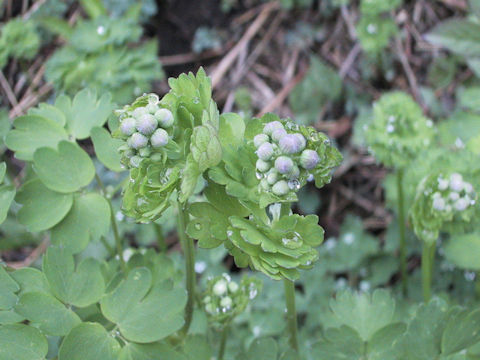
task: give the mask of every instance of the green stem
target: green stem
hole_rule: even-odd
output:
[[[403,170],[401,169],[397,171],[397,185],[398,207],[398,220],[399,224],[400,244],[399,248],[400,262],[400,268],[402,287],[402,292],[404,296],[407,296],[408,287],[407,270],[407,249],[405,233],[405,212],[404,205],[403,182]]]
[[[221,335],[220,345],[218,353],[217,360],[223,360],[225,352],[226,344],[229,330],[229,326],[228,324],[223,327],[223,329]]]
[[[422,273],[422,279],[423,295],[425,303],[429,301],[431,297],[431,291],[432,277],[434,262],[436,243],[428,244],[424,242],[422,252],[422,261],[421,265]]]
[[[195,264],[194,243],[192,239],[186,235],[186,215],[181,204],[177,202],[177,210],[178,214],[177,229],[178,234],[184,254],[185,260],[186,281],[187,293],[188,296],[185,311],[185,323],[180,332],[185,336],[188,332],[192,320],[195,300],[195,284],[196,278],[194,264]]]
[[[480,300],[480,271],[478,271],[476,272],[475,287],[475,293],[477,300]]]
[[[118,226],[114,212],[113,205],[111,201],[110,197],[107,196],[107,192],[105,187],[103,183],[97,173],[95,175],[96,180],[102,191],[102,194],[109,204],[110,210],[110,214],[112,226],[115,242],[117,255],[118,255],[121,267],[124,274],[126,274],[127,270],[125,262],[123,256],[123,247],[122,240],[119,233]]]
[[[298,345],[297,334],[297,317],[295,305],[295,287],[294,282],[284,278],[284,284],[286,304],[288,329],[290,334],[289,337],[289,341],[290,345],[297,353],[299,349]]]

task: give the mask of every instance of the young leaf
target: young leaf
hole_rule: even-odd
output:
[[[80,317],[71,310],[67,308],[59,301],[52,296],[42,292],[30,292],[21,296],[18,303],[15,307],[15,311],[19,314],[23,316],[47,335],[56,336],[64,336],[75,326],[81,323]]]
[[[449,318],[442,336],[441,348],[442,350],[442,355],[450,355],[466,349],[480,341],[480,309],[478,309],[471,311],[464,309],[453,316]]]
[[[40,179],[36,178],[25,183],[20,189],[16,197],[16,201],[24,206],[19,211],[17,217],[19,222],[27,227],[30,232],[39,232],[51,228],[62,220],[69,211],[73,203],[73,194],[64,194],[53,191],[44,186]]]
[[[45,147],[55,148],[60,140],[66,140],[68,136],[63,127],[53,120],[35,115],[25,115],[17,118],[14,122],[15,128],[8,133],[6,137],[5,142],[8,148],[15,152],[16,158],[23,160],[29,161],[33,159],[33,154],[38,148]]]
[[[3,360],[44,360],[48,351],[48,344],[46,339],[39,330],[33,327],[21,324],[13,324],[0,326],[0,358]]]
[[[118,172],[123,171],[124,169],[120,162],[121,157],[119,151],[118,153],[118,148],[123,144],[123,140],[112,138],[110,134],[106,129],[99,127],[94,127],[91,131],[91,137],[97,157],[107,168],[113,171]]]
[[[209,168],[217,165],[222,160],[222,151],[220,143],[217,137],[215,129],[207,124],[202,126],[195,127],[193,130],[190,147],[191,153],[198,166],[199,171],[202,172]]]
[[[100,268],[100,263],[91,258],[83,260],[75,269],[74,259],[72,255],[64,249],[55,247],[50,247],[44,257],[43,262],[43,271],[54,295],[59,299],[66,304],[74,305],[78,307],[85,307],[98,301],[104,293],[105,289],[105,283]]]
[[[180,329],[184,322],[183,311],[186,301],[185,291],[181,289],[173,289],[168,282],[152,285],[152,274],[147,268],[136,268],[129,273],[127,278],[120,283],[114,291],[106,295],[100,302],[103,315],[109,320],[117,324],[123,336],[129,340],[140,343],[147,343],[159,340]]]
[[[40,103],[37,107],[28,109],[28,115],[34,115],[42,117],[47,119],[52,120],[62,127],[65,127],[66,121],[65,114],[59,109],[53,105],[45,103]]]
[[[34,163],[35,169],[40,179],[46,187],[54,191],[65,193],[74,192],[87,185],[93,180],[95,173],[95,169],[93,163],[87,153],[77,145],[68,141],[61,141],[58,146],[58,151],[54,149],[44,147],[35,151],[34,156]]]
[[[121,348],[119,343],[98,323],[82,323],[71,330],[67,336],[65,337],[59,350],[59,360],[118,360]]]
[[[243,143],[245,130],[245,124],[243,118],[237,114],[233,113],[225,113],[220,116],[219,123],[219,128],[218,137],[220,141],[223,148],[230,147],[230,146],[235,147],[239,146]]]
[[[110,207],[106,199],[102,196],[95,193],[87,193],[74,197],[74,202],[71,210],[65,218],[51,230],[51,242],[61,247],[73,254],[80,252],[85,249],[90,240],[97,240],[108,233],[110,225]]]

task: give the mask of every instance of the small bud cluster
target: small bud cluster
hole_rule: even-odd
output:
[[[264,191],[270,191],[275,195],[280,196],[284,196],[292,191],[295,192],[301,187],[300,177],[301,173],[306,173],[316,167],[320,160],[318,153],[314,150],[306,149],[307,141],[302,134],[295,132],[288,133],[281,121],[273,121],[264,125],[263,132],[255,136],[253,140],[258,159],[256,163],[257,177],[260,181],[260,188]],[[313,175],[311,175],[309,180],[313,180]],[[287,124],[290,129],[294,127]]]
[[[174,125],[174,117],[171,111],[160,106],[158,96],[154,94],[147,95],[148,103],[143,106],[137,106],[132,109],[128,109],[121,112],[119,129],[122,137],[126,140],[126,144],[119,149],[122,153],[123,157],[123,162],[129,167],[138,167],[143,158],[151,157],[170,142],[170,136],[168,130]],[[159,161],[162,156],[158,153]]]
[[[220,276],[209,279],[207,286],[207,290],[203,299],[205,310],[212,319],[217,322],[225,322],[229,321],[234,317],[244,311],[249,301],[256,297],[261,287],[259,281],[253,278],[243,278],[240,284],[232,280],[228,274],[225,273]]]
[[[475,205],[476,199],[475,201],[476,195],[474,189],[471,183],[464,181],[462,175],[458,173],[452,173],[449,178],[444,178],[443,176],[439,176],[437,180],[438,181],[437,190],[432,195],[432,207],[435,211],[448,213],[452,212],[462,212]]]

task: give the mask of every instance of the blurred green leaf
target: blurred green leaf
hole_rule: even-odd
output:
[[[39,330],[33,327],[22,324],[13,324],[0,326],[0,358],[3,360],[43,360],[47,354],[48,350],[48,344],[46,339]]]

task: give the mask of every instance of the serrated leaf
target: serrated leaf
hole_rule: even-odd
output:
[[[15,307],[15,311],[19,314],[23,316],[47,335],[56,336],[64,336],[75,326],[82,322],[80,319],[71,309],[67,309],[63,304],[52,296],[41,292],[30,292],[21,296],[18,303]]]
[[[65,140],[69,137],[63,127],[54,121],[37,115],[25,115],[17,118],[14,122],[15,128],[8,133],[6,137],[5,142],[8,148],[15,152],[15,157],[22,160],[31,161],[33,158],[33,154],[38,148],[45,147],[55,148],[60,140]]]
[[[103,315],[109,320],[117,324],[123,336],[129,340],[140,343],[147,343],[159,340],[178,330],[184,324],[183,311],[186,301],[186,295],[184,289],[172,289],[168,283],[156,284],[152,287],[152,274],[147,268],[138,268],[131,271],[126,279],[120,283],[114,291],[106,295],[100,302]]]
[[[46,187],[54,191],[65,193],[74,192],[87,185],[92,181],[95,175],[95,169],[93,163],[87,153],[76,144],[66,141],[61,141],[58,145],[58,150],[47,148],[41,148],[35,151],[34,156],[34,163],[35,169],[40,179]]]
[[[0,224],[2,224],[5,220],[8,214],[8,212],[12,203],[14,198],[15,198],[16,192],[15,187],[12,185],[3,185],[5,186],[0,186]]]
[[[84,89],[75,96],[72,101],[66,96],[60,96],[56,101],[55,106],[62,110],[66,117],[67,129],[76,139],[84,139],[90,137],[90,132],[93,127],[100,127],[104,125],[114,108],[113,104],[111,102],[111,96],[108,92],[102,96],[97,101],[97,96],[95,91],[88,89]]]
[[[121,349],[120,344],[111,336],[107,332],[100,324],[94,323],[82,323],[71,330],[67,336],[65,337],[59,350],[59,360],[117,360]]]
[[[204,172],[208,168],[215,166],[222,160],[222,149],[216,133],[211,126],[204,125],[202,126],[198,126],[193,129],[190,148],[193,158],[197,164],[200,172]]]
[[[78,307],[85,307],[98,301],[104,293],[105,289],[105,283],[100,268],[100,263],[96,260],[91,258],[83,260],[75,267],[73,256],[69,252],[64,249],[55,247],[50,247],[44,257],[43,262],[43,270],[52,291],[56,297],[66,304],[74,305]]]
[[[350,291],[345,291],[336,295],[336,299],[330,302],[330,307],[336,318],[339,323],[348,326],[357,331],[363,341],[369,341],[372,337],[374,333],[391,322],[395,309],[395,302],[387,290],[375,290],[372,295],[365,293],[361,293],[355,294]]]
[[[74,254],[83,251],[88,244],[90,240],[94,241],[107,234],[110,227],[110,206],[106,199],[101,195],[94,193],[89,193],[75,196],[72,208],[65,218],[51,230],[51,242]]]
[[[457,235],[452,235],[452,237],[444,247],[445,255],[448,260],[460,268],[472,270],[480,270],[480,265],[478,260],[480,256],[480,235],[476,233],[471,234]]]
[[[0,310],[9,310],[14,306],[18,299],[15,293],[19,291],[20,288],[17,282],[11,278],[11,277],[4,268],[5,267],[0,266]]]
[[[243,118],[237,114],[233,113],[225,113],[220,116],[219,123],[218,137],[220,140],[222,147],[233,147],[241,145],[244,141],[245,125]]]
[[[436,45],[439,45],[445,47],[451,51],[464,56],[473,56],[480,55],[480,25],[471,21],[458,19],[452,19],[441,23],[438,25],[430,32],[426,35],[426,39]]]
[[[312,352],[314,359],[319,360],[361,360],[363,357],[363,342],[356,331],[347,326],[341,326],[340,328],[328,329],[325,333],[325,339],[320,341],[313,346]]]
[[[199,177],[201,173],[198,167],[198,165],[193,158],[191,154],[188,155],[186,163],[181,179],[179,201],[184,204],[188,198],[193,194]]]
[[[0,358],[3,360],[44,360],[48,351],[48,344],[46,339],[39,330],[33,327],[21,324],[13,324],[0,326]]]
[[[51,228],[64,218],[72,206],[73,202],[73,194],[64,194],[50,190],[42,183],[40,179],[36,178],[25,183],[20,189],[16,197],[16,201],[24,206],[19,211],[17,217],[19,222],[27,227],[30,232],[39,232]]]
[[[110,134],[106,129],[99,127],[94,127],[91,131],[91,137],[97,157],[107,168],[113,171],[119,172],[124,170],[124,168],[120,162],[121,157],[119,151],[118,153],[118,148],[123,144],[123,140],[112,138]]]

